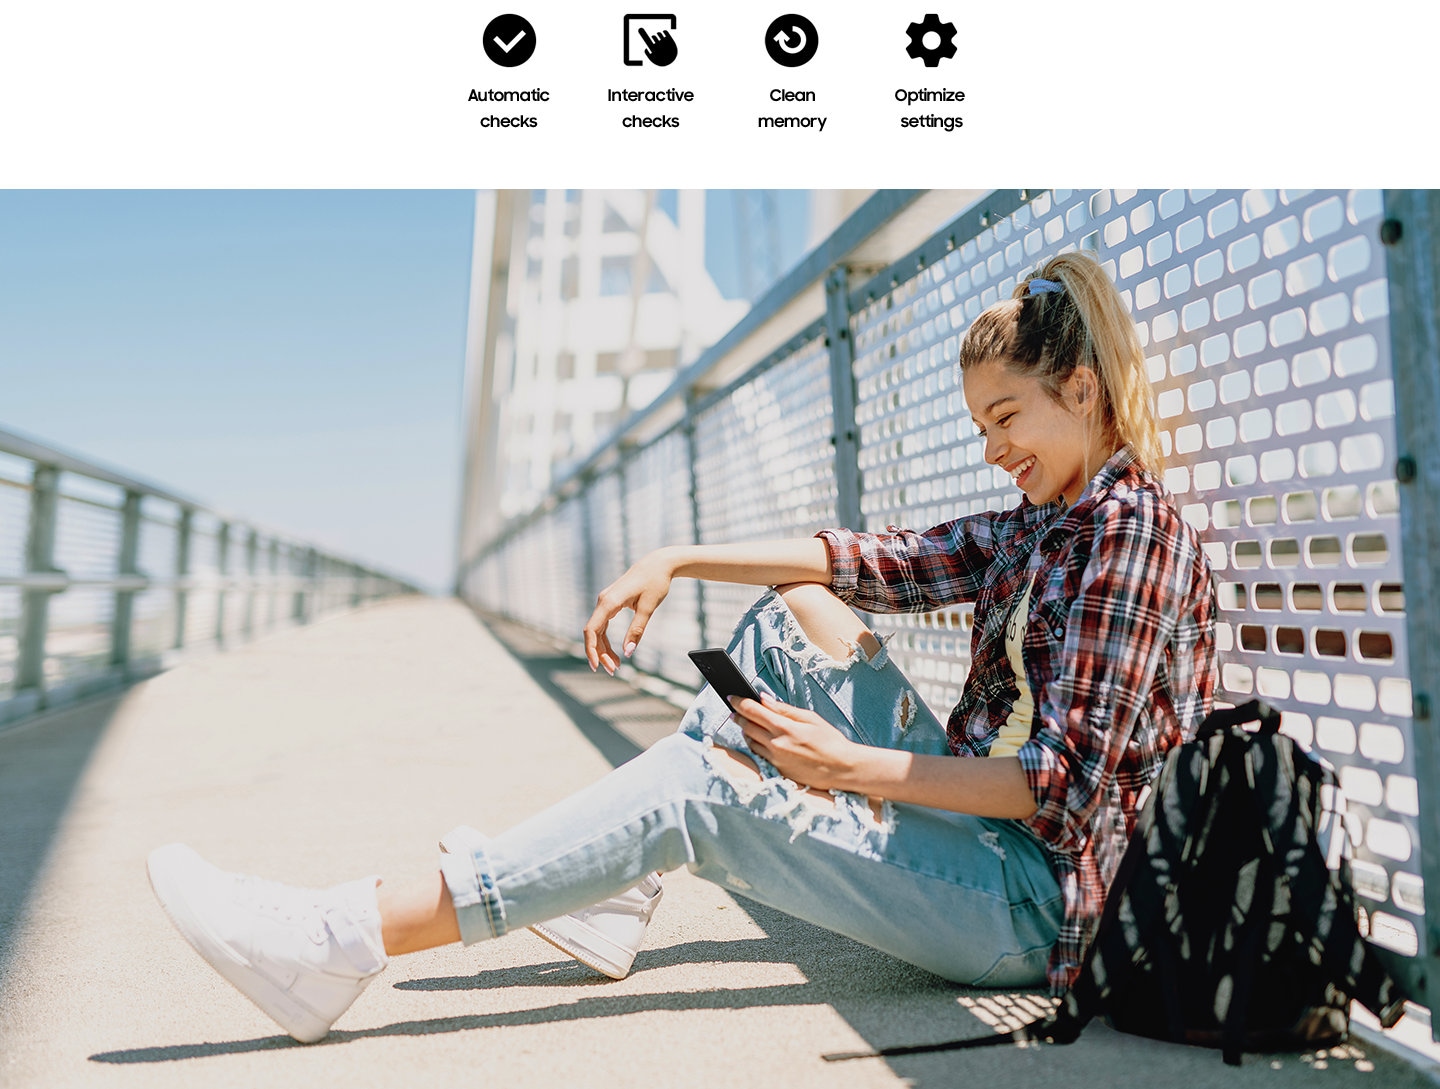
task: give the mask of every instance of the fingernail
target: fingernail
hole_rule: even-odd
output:
[[[631,655],[636,646],[634,640],[626,643],[624,649],[624,653],[626,657],[632,656]]]

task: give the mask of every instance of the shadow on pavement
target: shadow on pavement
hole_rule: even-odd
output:
[[[124,696],[116,693],[36,717],[0,732],[0,979],[7,973],[30,897],[71,801],[75,789]]]

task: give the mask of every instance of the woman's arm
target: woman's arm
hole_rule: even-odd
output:
[[[737,699],[735,707],[750,748],[773,764],[787,777],[812,788],[842,790],[912,804],[987,817],[1025,819],[1036,813],[1036,801],[1017,757],[962,759],[951,756],[919,755],[900,750],[867,746],[849,740],[817,714],[767,697],[763,703]]]
[[[586,655],[592,670],[602,665],[612,675],[620,662],[608,639],[607,626],[620,611],[629,608],[635,613],[625,637],[624,652],[628,658],[641,638],[651,616],[668,593],[673,577],[686,577],[767,586],[798,582],[830,583],[832,577],[829,552],[822,539],[805,539],[719,545],[668,546],[647,554],[598,595],[596,607],[584,629]]]
[[[659,550],[669,561],[672,576],[755,585],[771,586],[800,582],[830,583],[832,577],[829,551],[821,539],[813,538],[718,545],[675,546]]]

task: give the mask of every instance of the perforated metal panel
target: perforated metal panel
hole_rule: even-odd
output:
[[[836,503],[830,365],[824,340],[818,338],[734,390],[730,396],[698,413],[694,421],[699,537],[704,544],[807,536],[835,522]],[[707,643],[719,645],[757,595],[753,587],[716,584],[705,589]]]
[[[1355,880],[1373,939],[1403,954],[1415,953],[1423,910],[1399,531],[1385,258],[1376,237],[1382,203],[1376,192],[1051,191],[1037,194],[970,236],[978,210],[941,229],[915,256],[860,289],[851,320],[862,528],[927,527],[963,514],[1008,508],[1021,501],[1007,475],[984,462],[955,369],[960,339],[972,320],[1051,254],[1082,247],[1094,253],[1117,284],[1136,321],[1163,428],[1167,485],[1202,540],[1216,574],[1222,611],[1218,627],[1224,702],[1259,694],[1283,710],[1284,729],[1337,766],[1351,806]],[[572,499],[507,538],[471,571],[465,592],[567,638],[579,632],[593,592],[654,546],[689,540],[692,511],[702,543],[804,536],[835,522],[837,506],[830,352],[818,337],[780,360],[759,360],[750,375],[692,416],[696,491],[691,508],[689,452],[682,429],[625,460],[622,509],[604,475],[585,499],[592,534],[603,524],[623,527],[623,550],[610,538],[587,542]],[[875,618],[896,658],[940,717],[958,700],[968,667],[971,612],[959,607],[934,614]],[[654,626],[637,664],[693,684],[685,649],[722,640],[756,590],[712,584],[680,606],[681,582],[662,611],[664,636]]]
[[[1417,786],[1409,753],[1411,698],[1405,655],[1394,428],[1383,251],[1376,238],[1381,206],[1380,193],[1265,192],[1161,195],[1153,200],[1117,192],[1109,209],[1095,201],[1118,283],[1132,294],[1175,464],[1165,478],[1203,538],[1220,582],[1222,685],[1233,702],[1257,693],[1285,710],[1285,729],[1335,763],[1352,807],[1358,814],[1354,875],[1374,940],[1401,953],[1415,954],[1423,903],[1416,830]]]
[[[579,605],[587,620],[591,610],[586,605],[593,605],[593,599],[600,589],[625,569],[627,562],[627,523],[622,501],[624,484],[622,472],[616,468],[597,478],[579,501],[583,503],[583,530],[589,546],[589,563],[586,582]]]
[[[627,560],[631,563],[659,547],[694,543],[686,436],[681,429],[673,429],[628,460],[624,468],[626,484],[624,513],[629,547]],[[696,673],[686,653],[702,644],[698,610],[699,583],[690,579],[675,580],[665,602],[655,614],[633,659],[637,667],[685,684],[696,684]],[[602,585],[612,581],[620,572],[601,569],[597,572]]]
[[[1185,516],[1200,532],[1219,582],[1223,698],[1236,703],[1257,692],[1284,710],[1285,729],[1338,765],[1355,814],[1356,880],[1376,942],[1414,954],[1423,901],[1415,834],[1416,783],[1408,752],[1410,692],[1404,653],[1403,614],[1383,253],[1376,241],[1379,193],[1056,191],[1047,193],[867,304],[854,320],[865,527],[899,524],[919,529],[967,513],[1013,506],[1020,498],[1005,473],[986,464],[954,375],[959,339],[973,318],[1051,254],[1078,247],[1095,252],[1133,310],[1156,392],[1169,468],[1165,478]],[[896,630],[891,650],[939,714],[954,704],[968,666],[970,615],[959,609],[929,616],[876,618],[877,626]]]
[[[501,610],[539,629],[567,639],[577,638],[590,611],[583,604],[586,598],[585,515],[583,497],[563,502],[519,533],[497,559],[503,584],[500,588]]]

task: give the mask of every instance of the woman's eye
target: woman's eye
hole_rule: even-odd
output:
[[[1013,417],[1013,412],[997,420],[997,423],[1001,426],[1007,426],[1009,422]]]

